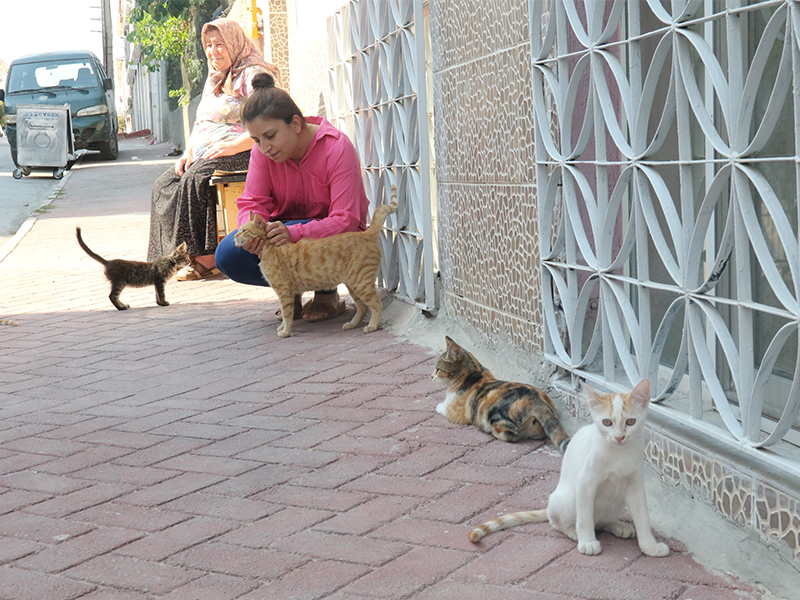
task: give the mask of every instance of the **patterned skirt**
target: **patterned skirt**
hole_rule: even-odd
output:
[[[249,166],[250,150],[234,155],[211,159],[200,159],[192,163],[182,176],[178,176],[172,166],[156,180],[152,192],[148,260],[151,261],[169,252],[182,242],[186,242],[190,256],[213,255],[217,245],[216,192],[209,184],[214,170],[235,171],[247,170]]]

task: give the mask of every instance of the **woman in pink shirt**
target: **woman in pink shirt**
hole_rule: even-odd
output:
[[[253,77],[253,90],[241,108],[242,121],[255,143],[256,150],[252,151],[244,192],[238,200],[238,224],[248,220],[251,212],[262,215],[269,222],[267,226],[268,243],[280,245],[306,238],[320,238],[350,231],[365,230],[368,211],[368,201],[364,190],[360,164],[356,151],[348,137],[322,117],[304,117],[295,103],[285,91],[275,87],[273,78],[266,72]],[[240,248],[235,246],[232,232],[220,242],[215,255],[217,268],[235,281],[255,285],[268,285],[259,268],[260,254],[265,241],[255,240]],[[315,291],[315,299],[302,307],[299,295],[295,300],[295,314],[312,321],[333,318],[344,311],[344,302],[340,300],[336,290]]]

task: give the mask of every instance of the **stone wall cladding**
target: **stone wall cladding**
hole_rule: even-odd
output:
[[[515,345],[529,351],[541,351],[540,262],[538,254],[537,207],[535,191],[528,7],[525,3],[505,1],[490,4],[475,0],[431,4],[431,23],[437,189],[439,217],[440,265],[443,281],[443,302],[449,315],[464,319],[491,339],[503,336]]]

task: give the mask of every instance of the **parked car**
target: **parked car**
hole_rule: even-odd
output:
[[[61,51],[23,56],[12,61],[9,67],[5,90],[0,90],[0,101],[5,102],[5,131],[10,145],[12,159],[17,167],[16,106],[33,104],[70,106],[75,149],[99,150],[104,160],[115,160],[118,155],[117,120],[112,81],[106,74],[101,62],[93,53],[86,51]]]

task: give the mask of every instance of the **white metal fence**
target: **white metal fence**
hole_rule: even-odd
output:
[[[400,210],[387,220],[387,232],[382,239],[384,255],[381,274],[384,286],[399,296],[428,309],[434,307],[432,223],[431,216],[429,159],[422,8],[422,0],[350,0],[328,20],[329,77],[331,96],[331,121],[353,139],[363,164],[367,194],[372,205],[388,202],[391,186],[396,186]],[[421,25],[417,36],[416,22]]]
[[[580,2],[576,0],[530,1],[535,133],[547,359],[576,375],[610,388],[624,389],[646,376],[652,380],[659,403],[654,410],[797,473],[800,467],[795,428],[800,404],[798,329],[800,325],[800,251],[798,247],[798,192],[800,124],[800,4],[792,1],[714,1]]]

